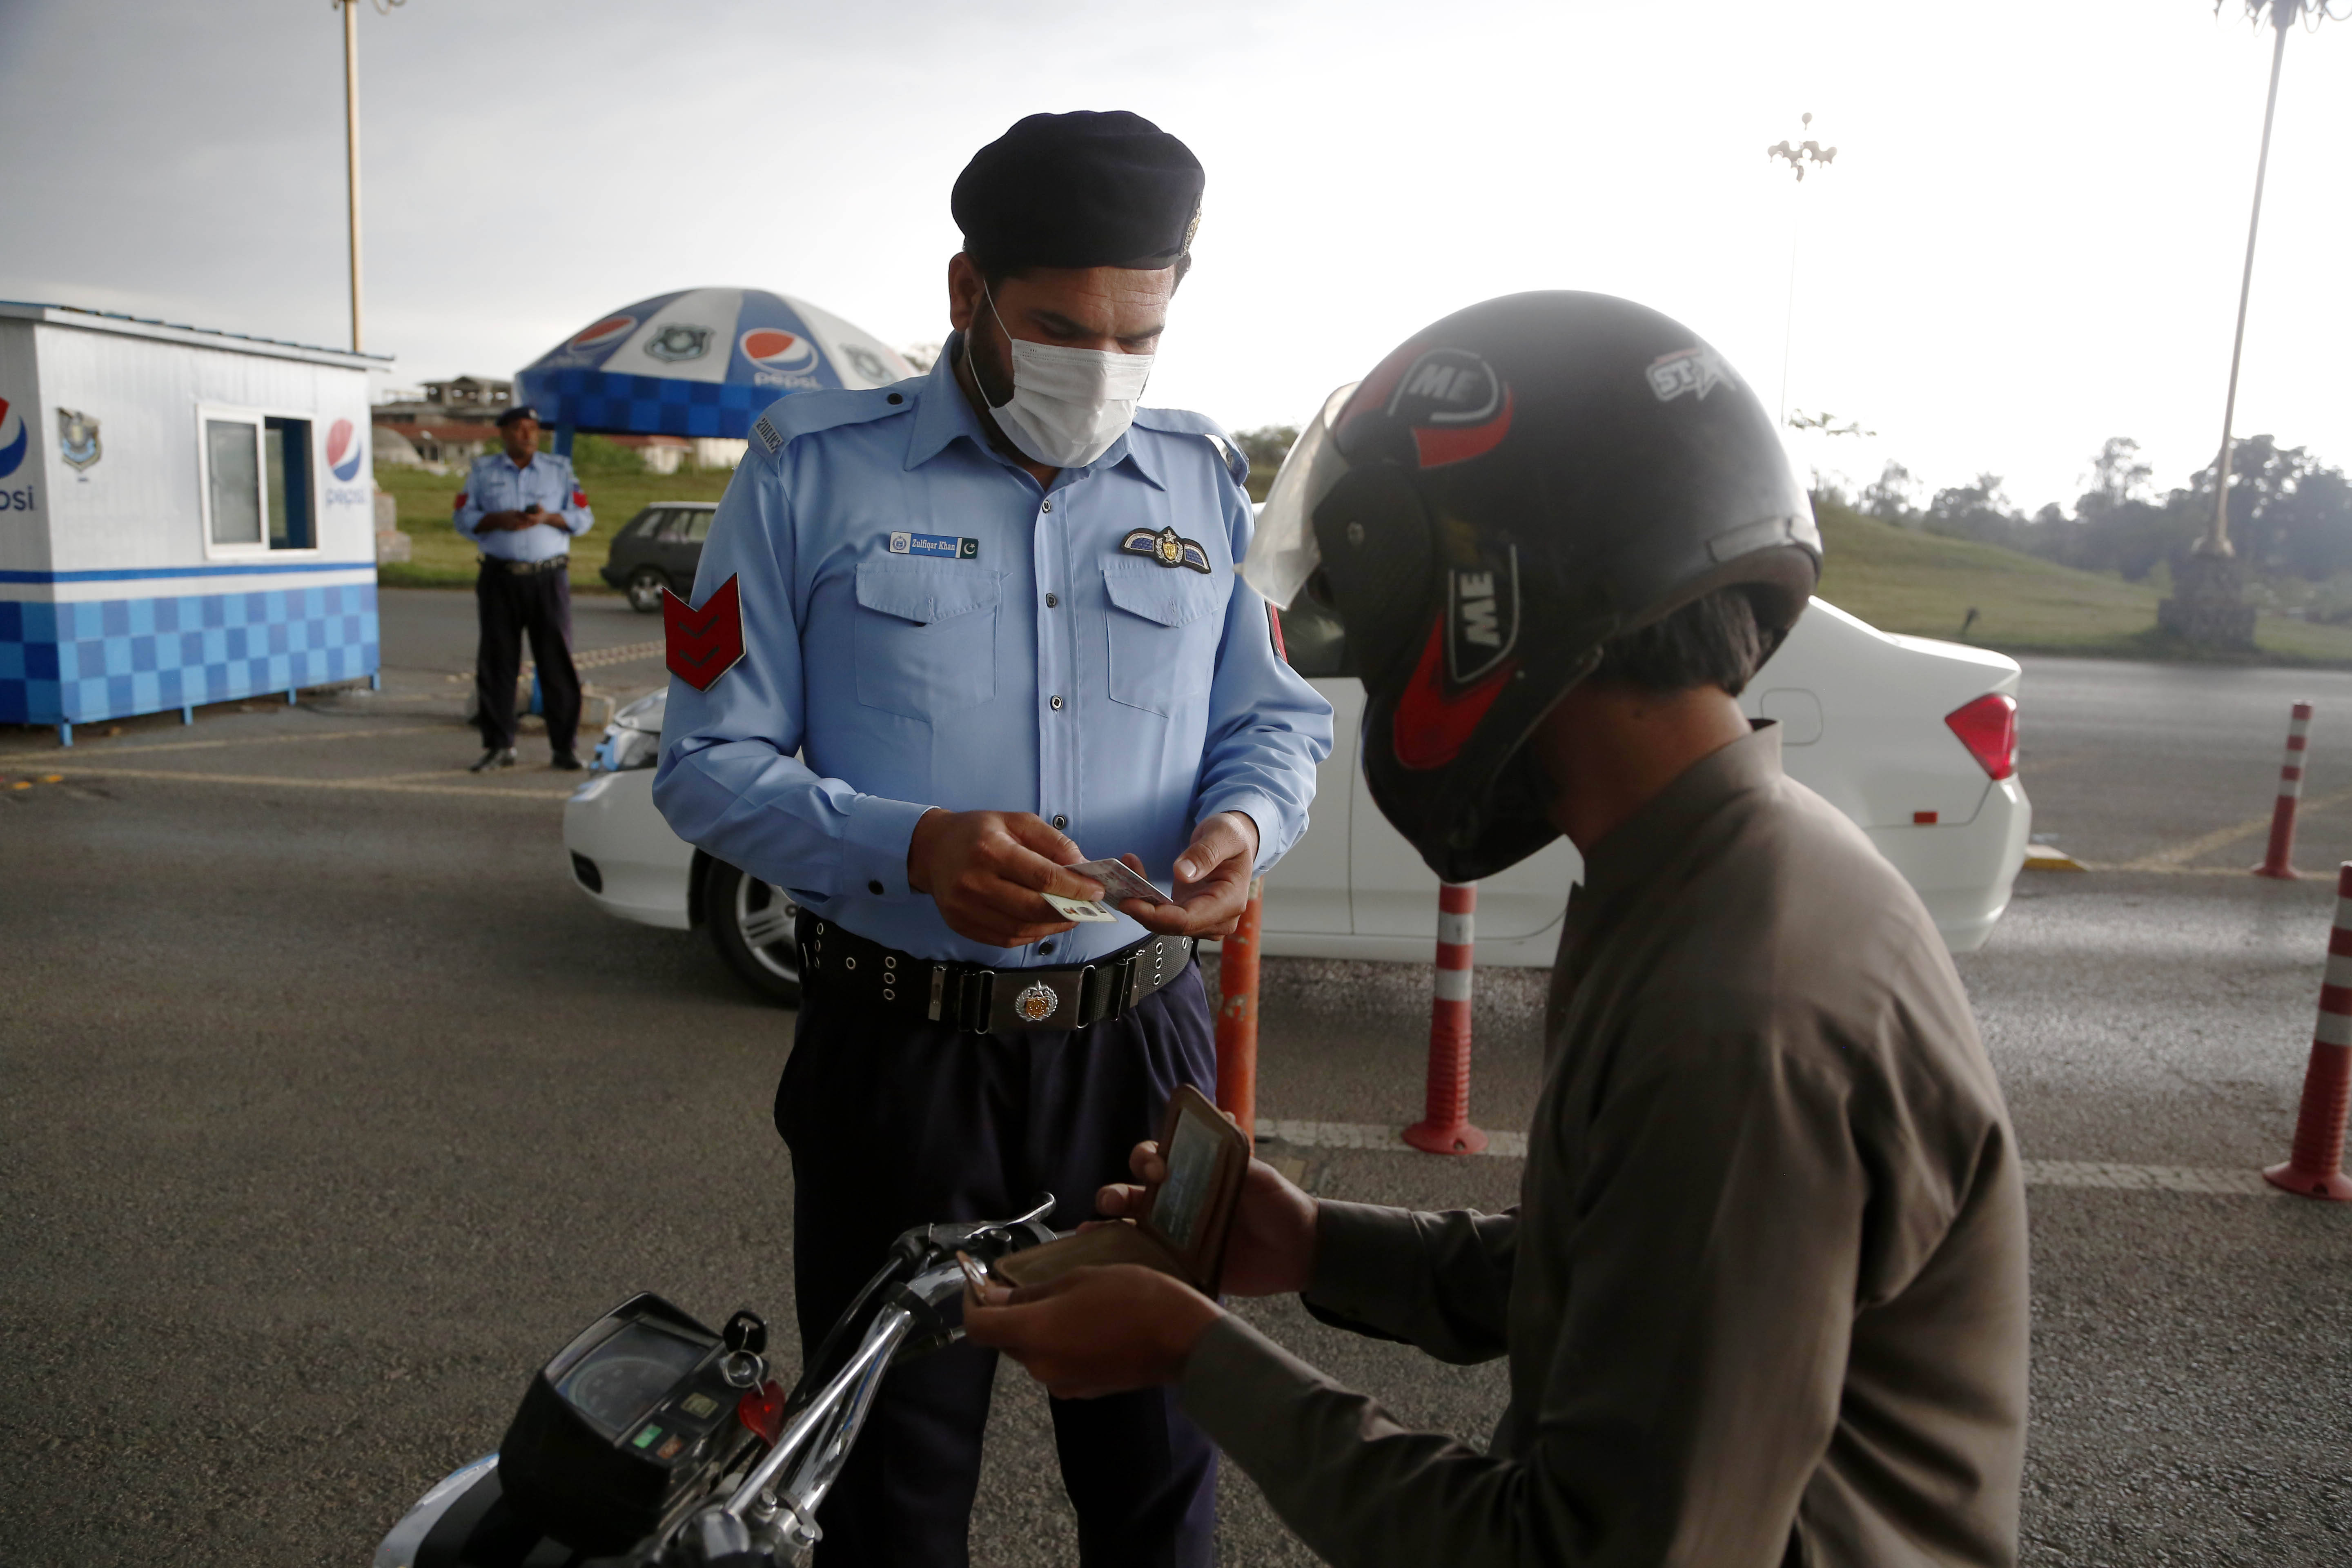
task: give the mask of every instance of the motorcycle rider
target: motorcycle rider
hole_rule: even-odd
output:
[[[1777,730],[1747,721],[1733,700],[1802,611],[1819,575],[1820,537],[1766,412],[1728,363],[1683,326],[1635,304],[1592,294],[1537,293],[1487,301],[1436,322],[1391,353],[1292,454],[1246,569],[1281,604],[1315,566],[1367,686],[1362,755],[1374,801],[1444,878],[1469,881],[1515,863],[1564,832],[1582,853],[1546,1016],[1547,1061],[1517,1206],[1503,1214],[1424,1213],[1315,1199],[1253,1161],[1225,1257],[1224,1287],[1241,1296],[1297,1291],[1317,1318],[1461,1363],[1509,1358],[1511,1401],[1486,1451],[1402,1425],[1175,1279],[1129,1265],[967,1302],[966,1327],[1066,1398],[1165,1384],[1307,1544],[1334,1564],[2001,1564],[2015,1558],[2026,1394],[2026,1229],[2015,1137],[1955,971],[1918,899],[1850,820],[1780,772]],[[1137,1213],[1140,1188],[1104,1188],[1103,1213]],[[1132,1163],[1147,1184],[1165,1174],[1150,1143]]]

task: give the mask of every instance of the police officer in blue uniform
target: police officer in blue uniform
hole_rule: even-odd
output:
[[[1017,1212],[1038,1192],[1056,1194],[1055,1226],[1081,1223],[1179,1084],[1214,1085],[1213,1028],[1192,944],[1232,929],[1251,881],[1299,837],[1330,734],[1330,709],[1275,650],[1266,603],[1235,574],[1253,526],[1239,450],[1200,415],[1138,406],[1198,215],[1203,174],[1183,144],[1132,113],[1030,116],[971,160],[951,198],[965,245],[948,268],[951,339],[929,375],[879,390],[799,393],[768,408],[712,525],[688,615],[670,617],[671,690],[655,799],[678,834],[797,900],[805,997],[775,1112],[793,1161],[796,1305],[804,1345],[814,1345],[909,1225]],[[897,1370],[821,1518],[827,1564],[961,1564],[993,1369],[992,1354],[962,1346]],[[1162,1389],[1053,1405],[1062,1468],[1087,1564],[1208,1563],[1213,1527],[1214,1451]],[[1075,923],[1046,900],[1104,895],[1073,863],[1121,857],[1168,894],[1123,903],[1117,921]]]
[[[531,407],[515,405],[497,421],[503,450],[476,459],[456,504],[455,528],[481,551],[476,590],[479,629],[477,667],[477,720],[486,749],[470,771],[513,766],[520,641],[528,634],[539,680],[554,768],[574,772],[582,766],[574,749],[581,706],[580,683],[572,659],[568,568],[569,542],[592,528],[594,518],[568,458],[537,452],[541,426]]]

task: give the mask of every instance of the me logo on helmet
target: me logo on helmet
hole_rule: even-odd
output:
[[[1510,389],[1482,357],[1465,350],[1440,347],[1421,354],[1401,377],[1386,408],[1390,416],[1412,427],[1418,466],[1425,469],[1481,456],[1498,446],[1508,432],[1513,409]]]
[[[1446,664],[1449,681],[1457,688],[1473,684],[1491,672],[1510,655],[1517,643],[1519,616],[1516,546],[1504,545],[1498,560],[1492,551],[1484,551],[1475,565],[1450,567],[1447,575]]]

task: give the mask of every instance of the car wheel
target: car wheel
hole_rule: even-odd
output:
[[[783,890],[722,862],[712,861],[704,885],[704,920],[720,956],[743,980],[781,1005],[797,1006],[801,999],[800,963],[793,930],[799,910]]]
[[[641,613],[655,613],[661,608],[663,595],[668,585],[667,576],[656,566],[641,566],[633,573],[628,581],[626,595],[632,608]]]

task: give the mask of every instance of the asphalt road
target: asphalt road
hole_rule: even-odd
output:
[[[493,1446],[530,1369],[617,1297],[653,1287],[712,1321],[745,1303],[788,1320],[791,1174],[767,1114],[792,1021],[746,993],[697,935],[634,928],[601,915],[567,887],[556,819],[570,777],[527,766],[483,780],[461,772],[476,747],[457,721],[471,612],[462,595],[386,594],[385,691],[205,710],[192,731],[161,719],[84,731],[71,753],[36,732],[0,731],[0,942],[17,976],[0,1029],[0,1410],[19,1453],[0,1489],[0,1561],[49,1563],[352,1563],[432,1479]],[[1961,962],[2030,1158],[2242,1173],[2284,1153],[2324,948],[2328,889],[2243,878],[2261,835],[2217,836],[2267,811],[2288,700],[2320,700],[2304,864],[2352,856],[2352,802],[2324,804],[2352,781],[2352,678],[2034,660],[2025,681],[2026,775],[2041,830],[2105,871],[2031,875],[1988,949]],[[2286,1198],[2043,1184],[2032,1188],[2036,1332],[2025,1559],[2035,1563],[2352,1561],[2352,1214]],[[1267,961],[1260,1114],[1346,1123],[1397,1123],[1417,1111],[1427,969]],[[973,1560],[989,1565],[1075,1561],[1042,1399],[1012,1372],[1002,1377]],[[1250,1306],[1287,1344],[1417,1422],[1482,1440],[1501,1403],[1501,1367],[1452,1369],[1312,1323],[1291,1303]],[[1303,1147],[1286,1152],[1323,1193],[1427,1205],[1510,1202],[1518,1162]],[[1482,975],[1474,1113],[1492,1129],[1521,1127],[1537,1082],[1538,974]],[[1223,1490],[1224,1562],[1308,1562],[1241,1477]],[[656,633],[609,600],[582,600],[579,647],[625,656]],[[651,684],[657,663],[619,656],[591,672],[611,692]]]

